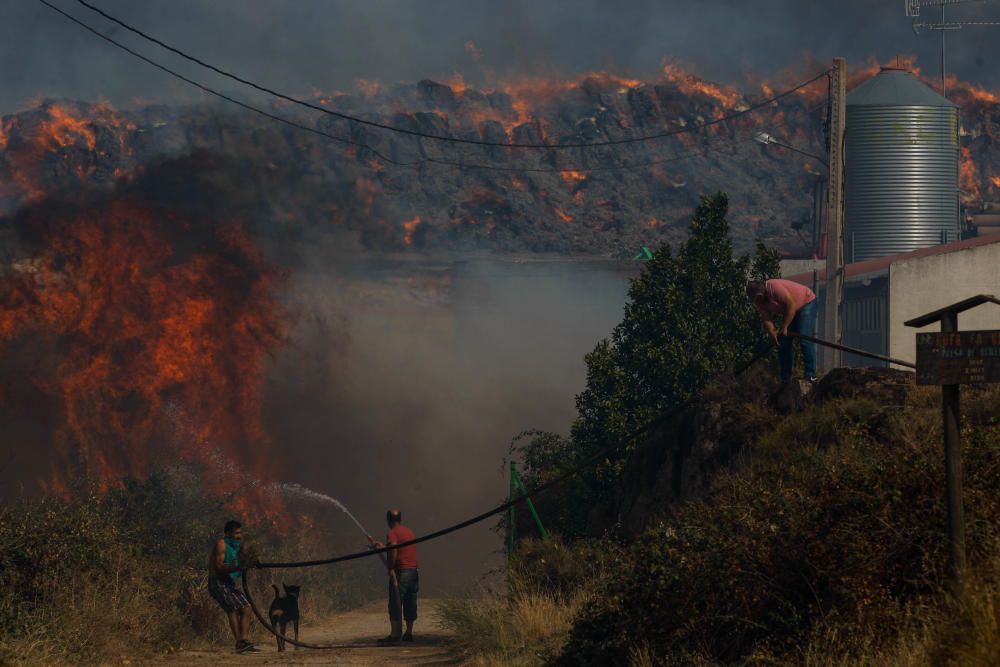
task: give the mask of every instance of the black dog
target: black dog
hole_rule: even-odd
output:
[[[286,633],[286,628],[290,622],[293,627],[293,639],[298,640],[299,622],[299,614],[298,599],[300,591],[300,586],[283,584],[285,595],[281,596],[278,587],[272,584],[275,592],[275,597],[270,606],[268,613],[270,623],[283,637]],[[277,636],[278,651],[285,651],[285,640]]]

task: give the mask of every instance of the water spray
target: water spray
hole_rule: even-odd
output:
[[[336,507],[349,517],[352,522],[359,528],[369,542],[373,541],[371,534],[349,510],[341,501],[328,495],[317,492],[302,486],[296,483],[282,483],[277,486],[284,492],[303,498],[331,504]]]
[[[365,536],[371,548],[375,548],[381,546],[342,502],[331,496],[314,491],[295,483],[282,483],[277,485],[282,491],[301,498],[314,500],[320,502],[332,504],[346,514]],[[398,582],[395,571],[389,570],[389,576],[390,582],[398,597]],[[387,556],[383,553],[378,556],[383,564],[388,568]]]

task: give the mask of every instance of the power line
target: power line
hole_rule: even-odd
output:
[[[203,91],[278,122],[321,136],[339,143],[350,145],[369,150],[380,159],[395,165],[403,167],[415,167],[428,160],[423,159],[413,162],[402,162],[392,159],[366,144],[334,135],[312,127],[307,126],[248,104],[187,77],[155,61],[102,33],[89,25],[50,3],[46,0],[38,0],[39,2],[95,35],[154,67],[163,71]]]
[[[630,171],[701,156],[741,142],[746,139],[738,140],[692,152],[673,156],[664,159],[632,164],[607,165],[595,167],[569,166],[554,168],[510,167],[478,163],[469,163],[441,158],[427,157],[408,162],[393,159],[367,144],[334,135],[319,129],[305,125],[251,105],[183,75],[168,67],[157,62],[110,37],[45,0],[37,0],[41,3],[91,33],[148,64],[203,91],[272,120],[325,138],[340,143],[371,151],[378,158],[399,167],[414,168],[426,164],[432,164],[461,169],[473,169],[506,172],[547,173],[561,173],[573,171],[584,173],[611,171]]]
[[[665,138],[699,130],[742,117],[791,95],[830,73],[829,69],[789,90],[730,115],[679,129],[644,136],[585,143],[542,144],[528,143],[505,143],[430,134],[365,119],[326,108],[266,87],[210,64],[136,28],[84,0],[76,0],[79,4],[139,36],[179,56],[237,82],[295,104],[349,121],[388,131],[432,140],[489,147],[539,149],[568,149],[632,144]]]

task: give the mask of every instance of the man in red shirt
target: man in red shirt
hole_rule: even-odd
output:
[[[774,342],[779,345],[779,356],[781,368],[781,380],[787,383],[792,377],[794,354],[793,340],[789,336],[789,332],[814,336],[817,317],[817,298],[811,289],[793,281],[778,279],[764,281],[749,281],[746,288],[747,294],[760,314],[766,330]],[[805,379],[815,383],[816,377],[816,345],[811,341],[799,339],[803,356]],[[773,321],[774,316],[781,316],[781,327],[780,332]]]
[[[388,610],[391,626],[391,634],[382,641],[386,643],[413,642],[412,628],[417,617],[417,596],[419,588],[418,563],[417,550],[415,544],[386,551],[386,565],[389,576],[388,588],[389,596]],[[386,547],[408,542],[416,538],[414,533],[401,523],[401,510],[393,509],[387,512],[386,517],[389,530],[386,541]],[[402,632],[402,620],[406,621],[406,632]]]

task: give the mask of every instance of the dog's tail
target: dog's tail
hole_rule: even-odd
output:
[[[274,589],[275,595],[275,599],[277,599],[281,597],[279,589],[276,585],[272,584],[272,588]]]

